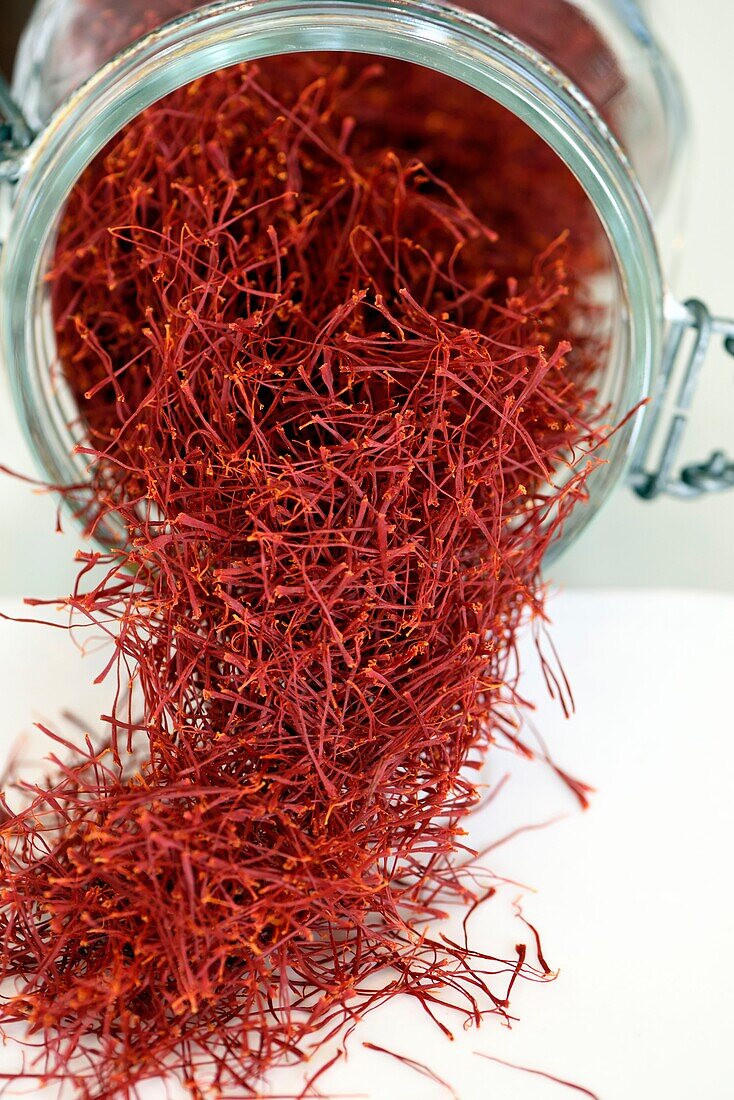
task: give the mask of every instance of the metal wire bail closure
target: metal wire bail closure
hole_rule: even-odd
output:
[[[691,298],[682,305],[675,303],[675,316],[671,322],[661,369],[639,440],[629,481],[637,495],[646,500],[652,500],[664,494],[681,499],[692,499],[706,494],[734,488],[734,462],[722,451],[718,450],[705,462],[689,465],[676,473],[677,463],[705,359],[716,337],[722,337],[725,350],[734,357],[734,319],[714,318],[703,301]],[[677,367],[682,359],[683,367],[672,416],[656,466],[651,472],[648,467],[665,408],[676,381]],[[684,353],[685,337],[690,333],[694,337],[689,351]]]

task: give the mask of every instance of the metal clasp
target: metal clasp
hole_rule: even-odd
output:
[[[734,357],[734,320],[713,317],[703,302],[692,298],[686,302],[670,325],[661,369],[633,460],[630,482],[635,492],[646,501],[665,494],[679,498],[694,498],[705,494],[734,488],[734,462],[721,451],[717,451],[705,462],[687,466],[677,473],[677,462],[704,361],[713,340],[722,336],[725,349]],[[650,471],[653,446],[681,354],[684,365],[671,422],[663,443],[657,465]],[[685,337],[692,334],[691,350],[684,352]]]
[[[30,146],[35,136],[27,122],[22,111],[14,99],[7,83],[0,75],[0,180],[15,181],[18,176],[22,152]]]

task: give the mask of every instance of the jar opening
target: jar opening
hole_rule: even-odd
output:
[[[611,408],[609,420],[619,419],[640,399],[640,382],[649,374],[654,353],[653,283],[644,284],[640,268],[652,260],[645,250],[622,254],[622,245],[646,225],[644,210],[621,209],[617,193],[610,196],[609,181],[597,165],[598,174],[589,171],[591,147],[596,144],[628,194],[637,198],[633,182],[603,128],[580,134],[572,113],[564,129],[550,116],[543,83],[552,85],[551,102],[558,99],[557,79],[524,63],[512,74],[507,59],[517,60],[517,48],[488,27],[479,35],[474,24],[457,28],[462,18],[440,14],[442,38],[457,31],[456,50],[446,57],[445,42],[435,45],[436,14],[427,19],[420,50],[383,6],[339,5],[342,21],[353,6],[360,8],[360,57],[377,56],[405,81],[407,73],[431,73],[430,100],[419,113],[422,123],[412,138],[417,154],[431,137],[431,127],[444,128],[448,117],[457,134],[455,163],[457,180],[472,167],[461,160],[482,150],[468,130],[483,125],[467,108],[470,101],[489,115],[502,113],[517,120],[516,134],[530,135],[532,141],[505,156],[505,165],[516,156],[518,188],[526,175],[519,170],[529,148],[564,161],[583,185],[577,188],[578,211],[596,221],[595,237],[605,250],[604,262],[584,273],[589,293],[603,308],[598,316],[610,351],[602,377],[603,396]],[[68,424],[74,418],[73,403],[49,365],[55,361],[54,323],[42,298],[47,292],[46,273],[51,262],[60,212],[77,177],[66,164],[50,195],[40,193],[40,174],[26,181],[20,193],[21,209],[39,225],[40,205],[45,223],[32,267],[26,250],[19,269],[14,263],[17,249],[11,239],[5,256],[11,294],[24,293],[26,324],[20,330],[17,312],[11,327],[13,369],[22,407],[46,473],[60,483],[69,483]],[[89,144],[76,158],[77,169],[84,170],[102,136],[108,139],[139,112],[157,99],[183,84],[183,60],[194,60],[202,75],[222,68],[213,63],[232,51],[222,16],[228,13],[240,26],[252,23],[230,3],[217,14],[215,27],[184,21],[144,40],[93,80],[104,86],[104,96],[92,104],[91,86],[77,96],[73,112],[65,111],[41,139],[42,162],[58,161],[64,134],[74,130],[92,108],[103,112],[106,132],[92,127]],[[278,55],[272,63],[282,66],[288,53],[313,54],[353,44],[345,29],[322,19],[301,30],[301,41],[276,51],[278,35],[271,29],[270,39],[247,44],[252,53]],[[618,435],[610,446],[609,463],[617,480],[633,428]],[[645,318],[632,297],[633,284],[645,285],[648,310]],[[602,472],[597,478],[598,489],[587,513],[597,507],[612,481]],[[264,3],[255,5],[255,15],[260,9],[290,17],[289,5]],[[390,36],[378,42],[379,27],[364,15],[390,20]],[[379,111],[379,90],[363,95],[363,110]],[[484,34],[498,53],[478,56],[477,44]],[[175,55],[176,65],[162,65],[162,41]],[[390,112],[393,130],[405,123],[399,112]],[[128,88],[127,99],[112,94],[122,81]],[[564,106],[583,114],[573,94]],[[28,354],[33,370],[15,368]],[[23,218],[17,220],[12,236],[17,242]],[[53,425],[53,454],[49,455],[49,424]],[[449,106],[456,95],[464,100],[452,110]],[[317,17],[316,7],[332,8],[326,4],[310,7],[309,14]],[[569,525],[580,528],[586,520],[580,517]],[[558,210],[558,232],[570,227],[563,224]],[[436,11],[429,5],[415,5],[427,13]],[[237,55],[248,52],[239,41]],[[531,76],[533,87],[520,88]],[[637,227],[630,211],[642,218]],[[528,205],[537,201],[537,196],[528,195]]]
[[[358,54],[306,53],[262,60],[202,77],[151,106],[108,145],[84,172],[61,216],[59,234],[45,278],[50,397],[82,455],[122,446],[131,466],[141,441],[140,410],[157,387],[156,370],[176,340],[182,375],[204,322],[225,332],[211,352],[230,361],[235,375],[264,358],[275,376],[313,370],[308,343],[326,340],[321,353],[348,373],[350,356],[339,344],[372,333],[376,356],[386,327],[401,332],[400,294],[407,293],[437,318],[496,338],[487,351],[501,362],[513,329],[500,323],[519,310],[518,344],[540,339],[544,358],[560,354],[574,403],[583,388],[587,424],[621,420],[626,352],[618,279],[606,234],[583,188],[553,150],[517,116],[468,85],[416,64]],[[562,403],[530,427],[543,432],[548,417],[571,442],[552,472],[554,483],[575,476],[578,440]],[[329,447],[329,438],[307,421],[293,427],[284,408],[284,447]],[[528,403],[537,364],[532,348],[512,353],[514,373],[528,375]],[[318,234],[329,243],[331,281],[320,266]],[[265,383],[259,399],[265,411],[276,397]],[[280,293],[277,318],[265,306]],[[358,310],[347,311],[355,295],[364,298]],[[350,388],[350,398],[360,403],[360,384]],[[392,203],[394,227],[382,214]]]

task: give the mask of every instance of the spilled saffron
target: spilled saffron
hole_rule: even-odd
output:
[[[197,81],[144,112],[88,168],[68,201],[49,278],[61,370],[79,408],[79,452],[88,460],[88,486],[66,494],[91,535],[117,530],[119,542],[80,555],[79,581],[67,604],[74,620],[108,636],[109,652],[97,672],[115,688],[102,745],[80,744],[17,813],[3,801],[0,902],[4,1024],[22,1020],[44,1045],[29,1075],[70,1081],[85,1098],[130,1095],[143,1080],[174,1075],[197,1098],[207,1088],[254,1097],[268,1071],[304,1058],[392,996],[409,995],[449,1034],[440,1016],[452,1005],[478,1024],[489,1013],[505,1017],[515,981],[549,976],[536,930],[506,958],[454,942],[434,929],[450,908],[469,909],[495,890],[478,890],[463,858],[466,816],[479,802],[479,771],[494,742],[518,743],[509,710],[520,702],[515,645],[524,622],[545,618],[541,563],[569,514],[585,498],[589,456],[605,438],[595,392],[602,347],[588,282],[604,265],[598,230],[574,178],[522,124],[472,92],[420,70],[346,57],[341,65],[313,56],[228,70]]]

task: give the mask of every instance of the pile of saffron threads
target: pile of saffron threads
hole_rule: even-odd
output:
[[[92,535],[113,521],[124,535],[117,547],[81,554],[78,583],[66,603],[73,622],[110,638],[100,675],[116,687],[103,743],[66,744],[48,781],[26,789],[25,810],[1,803],[2,1026],[22,1021],[30,1028],[26,1075],[71,1084],[81,1098],[131,1097],[146,1078],[174,1077],[194,1095],[258,1096],[270,1070],[307,1058],[387,998],[407,994],[438,1022],[449,1004],[477,1024],[489,1013],[505,1016],[517,977],[541,980],[549,973],[535,941],[507,959],[441,933],[440,920],[453,907],[472,908],[486,892],[465,848],[465,818],[481,799],[480,768],[495,741],[517,742],[517,637],[526,621],[543,621],[542,557],[583,494],[590,464],[576,465],[604,440],[593,391],[599,348],[584,277],[603,261],[575,181],[520,122],[488,104],[483,150],[493,182],[468,180],[463,196],[445,180],[435,137],[421,139],[435,154],[420,161],[371,116],[388,79],[371,62],[313,57],[225,70],[178,91],[140,115],[86,170],[69,200],[49,278],[61,369],[79,404],[90,485],[68,495]],[[506,149],[542,167],[537,219],[509,186],[520,171]],[[414,70],[415,104],[434,87],[435,76]],[[553,212],[577,217],[578,242],[555,226]],[[491,194],[502,192],[501,219],[490,224]],[[395,134],[410,127],[396,108]]]

